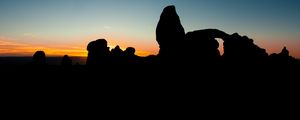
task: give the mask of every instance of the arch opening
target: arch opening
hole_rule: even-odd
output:
[[[219,51],[221,56],[223,56],[224,52],[224,45],[223,47],[224,43],[224,40],[220,38],[214,38],[218,41],[219,45],[218,49]]]

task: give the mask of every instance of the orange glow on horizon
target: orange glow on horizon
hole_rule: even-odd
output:
[[[13,42],[9,41],[11,40],[6,40],[0,39],[0,56],[31,56],[37,51],[43,51],[45,52],[47,56],[49,56],[53,57],[66,55],[80,57],[87,57],[88,51],[87,53],[86,47],[82,46],[82,47],[75,46],[71,46],[55,47],[41,46],[28,44]],[[145,57],[146,56],[153,54],[153,53],[147,51],[143,51],[137,50],[136,53],[139,56]],[[111,48],[113,48],[117,45],[107,45]],[[121,48],[124,50],[126,49]]]
[[[273,38],[263,38],[261,37],[254,40],[257,45],[262,48],[266,49],[266,50],[269,55],[273,53],[280,53],[283,48],[286,46],[290,53],[290,56],[292,56],[296,58],[300,59],[300,49],[298,40],[290,40],[289,38],[289,42],[285,42],[288,40],[284,40]],[[272,40],[272,42],[269,41]]]
[[[5,38],[0,36],[0,56],[32,56],[35,52],[40,50],[45,51],[46,55],[49,56],[61,56],[65,55],[83,57],[87,57],[88,51],[87,53],[86,47],[89,42],[96,39],[93,38],[99,38],[99,36],[94,36],[87,38],[83,39],[84,43],[81,43],[81,45],[66,45],[62,46],[50,45],[38,45],[23,43],[15,42],[13,41],[18,41],[17,40]],[[151,55],[157,55],[158,53],[158,46],[155,40],[154,41],[155,44],[151,43],[151,44],[142,42],[135,44],[137,43],[132,43],[128,38],[121,41],[113,39],[106,39],[108,43],[108,47],[113,48],[115,48],[115,46],[120,45],[121,49],[125,50],[128,47],[132,47],[136,48],[136,54],[143,57]],[[297,58],[300,58],[300,48],[298,45],[299,43],[295,40],[294,42],[290,42],[286,44],[281,41],[277,40],[273,40],[272,42],[268,41],[268,39],[262,39],[256,38],[255,40],[254,38],[255,44],[256,44],[260,47],[266,49],[268,54],[276,53],[280,53],[283,47],[286,46],[290,52],[290,55]],[[221,54],[223,53],[222,44],[223,44],[222,40],[217,40],[220,44],[219,51],[220,49]]]

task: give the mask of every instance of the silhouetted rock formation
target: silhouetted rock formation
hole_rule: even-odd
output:
[[[88,51],[88,55],[87,62],[86,64],[91,66],[96,65],[104,65],[108,63],[109,61],[109,47],[107,47],[107,41],[104,39],[98,39],[98,40],[90,42],[88,45],[87,49]]]
[[[135,56],[135,48],[131,47],[129,47],[125,50],[124,55],[126,56],[130,56],[128,57],[132,56]]]
[[[135,55],[135,49],[131,47],[127,48],[124,52],[118,45],[110,52],[105,39],[100,39],[89,43],[87,48],[88,52],[87,65],[105,65],[110,63],[117,64],[133,64],[140,63],[144,64],[153,63],[157,64],[164,63],[162,64],[187,65],[221,65],[218,63],[225,64],[242,64],[246,65],[261,64],[266,64],[269,60],[275,63],[292,63],[295,59],[290,56],[288,51],[284,48],[281,54],[274,54],[269,57],[265,49],[261,48],[254,43],[254,41],[246,36],[240,36],[237,32],[231,35],[217,29],[207,29],[190,32],[186,34],[184,29],[176,12],[175,6],[167,6],[162,13],[156,29],[156,39],[159,45],[160,49],[158,56],[153,56],[145,58],[141,58]],[[219,38],[223,40],[224,54],[221,56],[219,49],[219,43],[215,38]]]
[[[62,66],[63,66],[67,67],[72,66],[72,60],[68,55],[64,55],[62,59]]]
[[[156,29],[156,39],[160,47],[159,56],[164,60],[168,60],[165,62],[171,62],[180,58],[178,55],[182,55],[183,53],[181,46],[185,47],[184,42],[185,37],[185,33],[184,29],[181,24],[180,19],[176,12],[175,6],[169,6],[165,8],[162,13]]]
[[[135,54],[135,48],[131,47],[128,47],[124,52],[124,60],[125,64],[136,64],[137,62],[137,56]]]
[[[225,40],[224,41],[224,52],[223,57],[226,63],[234,63],[253,64],[257,64],[266,63],[267,59],[268,59],[268,55],[266,52],[266,50],[261,48],[254,44],[254,41],[246,36],[240,36],[239,34],[235,33],[235,34],[227,36],[221,39]]]
[[[247,36],[241,36],[236,33],[232,35],[230,35],[222,31],[215,29],[205,29],[187,33],[186,38],[186,42],[189,46],[185,52],[188,63],[194,64],[198,63],[205,64],[209,63],[210,64],[224,63],[226,64],[230,63],[231,64],[261,64],[266,63],[268,59],[268,55],[265,49],[263,49],[254,44],[253,40],[248,38]],[[215,38],[221,38],[224,42],[223,46],[224,48],[224,53],[222,57],[218,49],[219,43]]]
[[[281,52],[281,53],[278,54],[274,53],[270,55],[270,62],[273,64],[287,65],[290,64],[296,64],[298,63],[297,59],[296,59],[293,57],[289,55],[289,52],[286,47],[284,47]]]
[[[46,61],[46,55],[44,51],[38,51],[36,52],[35,52],[34,56],[33,54],[32,63],[33,65],[42,66],[47,64]]]
[[[124,51],[122,49],[121,50],[119,46],[117,46],[113,49],[112,49],[110,53],[111,59],[114,65],[115,64],[120,64],[122,61],[124,55]]]
[[[215,64],[221,61],[221,57],[220,53],[218,49],[219,48],[219,44],[217,40],[214,38],[223,38],[227,36],[228,36],[225,32],[215,29],[206,29],[204,30],[200,30],[192,32],[187,33],[186,36],[186,43],[187,43],[189,47],[187,48],[185,52],[187,60],[186,62],[190,63],[191,64],[195,64],[199,63],[204,64],[210,63],[208,64]]]
[[[266,63],[268,59],[268,55],[265,50],[254,44],[253,40],[248,38],[247,36],[241,36],[236,33],[232,35],[226,34],[225,32],[215,29],[197,30],[199,31],[190,32],[184,35],[184,30],[180,22],[179,16],[177,14],[174,6],[167,6],[163,11],[160,18],[156,31],[156,37],[157,41],[160,46],[159,56],[163,62],[170,62],[193,63],[202,63],[204,64],[209,63],[213,64],[221,62],[226,63],[256,64]],[[219,38],[223,39],[224,43],[224,53],[222,58],[218,49],[219,45],[218,41],[214,38]]]
[[[104,65],[129,65],[127,64],[131,65],[139,63],[141,63],[139,58],[136,54],[135,56],[135,48],[131,47],[129,47],[124,51],[118,46],[117,46],[113,49],[110,52],[109,49],[107,46],[107,41],[104,39],[100,39],[95,41],[90,42],[87,48],[89,53],[88,52],[87,65],[91,66]]]

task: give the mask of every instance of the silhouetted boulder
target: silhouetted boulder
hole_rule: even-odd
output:
[[[121,47],[117,46],[115,48],[111,50],[111,54],[114,56],[119,56],[119,57],[123,55],[123,50],[119,48]]]
[[[125,56],[135,56],[135,48],[131,47],[128,47],[125,51],[125,53],[124,51]]]
[[[289,53],[289,52],[286,47],[284,47],[281,52],[280,55],[282,56],[286,56],[284,57],[290,56]]]
[[[68,55],[64,55],[62,59],[62,66],[69,67],[67,66],[72,66],[72,60]]]
[[[162,13],[156,29],[156,39],[158,43],[160,48],[159,54],[160,58],[169,62],[176,60],[180,58],[181,57],[177,55],[182,55],[183,53],[181,47],[185,47],[185,43],[184,41],[185,37],[185,33],[184,29],[181,24],[180,19],[176,12],[175,6],[169,6],[165,8]]]
[[[36,52],[35,52],[34,56],[33,54],[32,63],[33,65],[42,66],[47,64],[46,61],[46,55],[44,51],[38,51]]]
[[[119,46],[117,46],[113,49],[112,49],[110,53],[111,55],[112,62],[115,64],[120,64],[122,61],[124,55],[124,51],[122,49],[121,50]]]
[[[225,40],[224,41],[224,52],[223,57],[227,64],[228,63],[233,63],[252,64],[259,64],[266,63],[268,58],[268,55],[265,49],[263,49],[254,44],[254,41],[246,36],[240,36],[239,34],[235,33],[232,35],[227,36],[221,39]]]
[[[289,52],[286,47],[284,47],[281,52],[281,53],[278,54],[274,53],[270,55],[270,61],[272,64],[287,65],[292,64],[296,64],[298,63],[297,59],[296,59],[293,57],[289,55]]]
[[[223,38],[229,35],[224,32],[216,29],[204,29],[206,30],[201,30],[190,32],[186,34],[186,42],[189,46],[185,52],[187,60],[186,62],[192,64],[207,64],[207,63],[211,64],[215,64],[220,62],[221,58],[220,51],[218,50],[219,46],[219,44],[217,40],[214,38]]]
[[[107,47],[107,41],[104,39],[98,39],[98,40],[90,42],[87,47],[88,52],[88,56],[86,64],[90,66],[97,65],[104,65],[108,64],[109,60],[109,47]]]
[[[128,47],[124,52],[124,60],[125,64],[136,64],[137,62],[137,56],[135,54],[136,51],[135,48],[131,47]]]

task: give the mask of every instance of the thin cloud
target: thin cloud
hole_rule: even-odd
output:
[[[103,28],[108,30],[113,28],[110,26],[104,26]]]
[[[31,33],[23,33],[24,38],[25,37],[34,38],[39,38],[41,36],[39,34]]]

